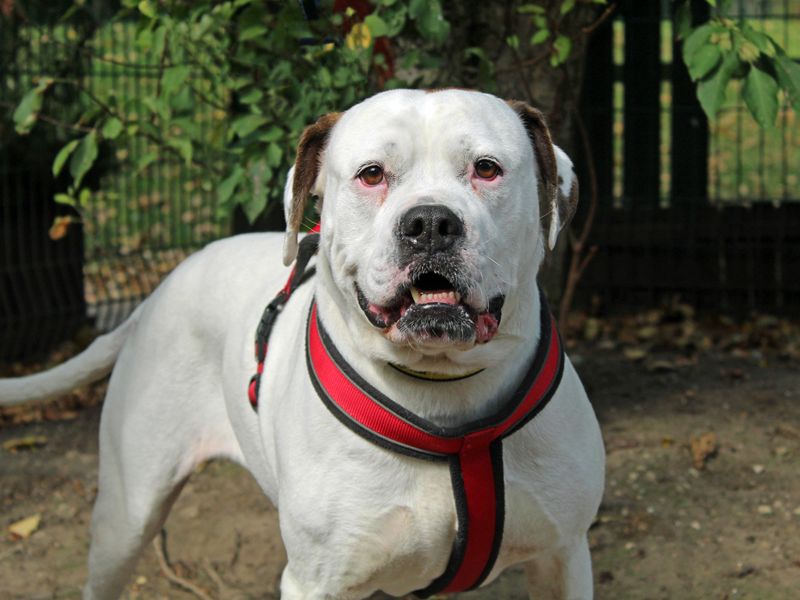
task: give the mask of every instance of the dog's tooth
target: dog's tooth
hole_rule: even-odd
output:
[[[411,290],[412,299],[415,304],[419,304],[421,297],[420,291],[416,288],[412,286],[410,292]]]

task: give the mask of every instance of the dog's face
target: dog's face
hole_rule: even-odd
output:
[[[309,191],[322,198],[323,251],[349,321],[356,319],[396,346],[409,346],[429,354],[444,350],[465,350],[491,342],[501,329],[504,305],[514,294],[531,294],[530,286],[520,286],[521,280],[532,281],[544,251],[541,218],[544,214],[551,245],[574,207],[576,189],[569,159],[553,145],[540,113],[520,103],[508,103],[487,94],[457,90],[432,92],[400,90],[376,95],[341,115],[329,115],[305,131],[291,183],[293,200],[286,205],[290,233],[288,252],[292,259],[292,241]]]

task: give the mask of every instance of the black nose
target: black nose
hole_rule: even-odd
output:
[[[432,253],[444,251],[452,247],[464,234],[463,222],[453,211],[443,205],[418,205],[408,210],[400,219],[398,235],[402,244],[412,253]]]

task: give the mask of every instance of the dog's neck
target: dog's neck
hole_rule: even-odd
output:
[[[347,309],[356,306],[352,298],[345,298],[334,283],[327,261],[321,255],[317,265],[319,282],[316,286],[316,298],[320,317],[343,357],[360,375],[394,401],[412,412],[441,426],[457,426],[492,413],[516,387],[535,353],[540,333],[540,302],[535,280],[533,276],[508,300],[498,335],[490,343],[467,350],[443,352],[436,356],[427,355],[410,347],[399,348],[387,340],[355,310]],[[452,381],[429,381],[416,378],[392,367],[391,363],[414,370],[453,376],[482,371],[469,377]],[[524,311],[518,301],[524,297]]]

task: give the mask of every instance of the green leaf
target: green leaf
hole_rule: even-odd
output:
[[[38,114],[41,109],[44,92],[52,85],[53,81],[51,78],[44,78],[39,81],[36,87],[28,91],[24,96],[14,112],[13,117],[16,132],[21,135],[28,134],[36,122]]]
[[[217,189],[217,200],[220,205],[225,205],[229,200],[243,179],[245,171],[241,166],[236,165],[232,173],[220,183]]]
[[[167,141],[168,145],[176,150],[184,161],[187,166],[191,164],[193,153],[193,146],[191,140],[184,137],[176,137],[172,138],[168,138]]]
[[[693,56],[699,49],[707,44],[711,35],[715,32],[714,26],[708,23],[695,29],[684,41],[682,47],[682,53],[684,61],[687,66],[691,64]]]
[[[57,177],[60,173],[66,161],[70,156],[81,140],[76,139],[69,142],[59,151],[54,160],[52,167],[52,172],[54,177]]]
[[[774,56],[775,52],[774,43],[770,37],[770,36],[754,29],[745,22],[740,29],[745,38],[755,45],[759,51],[769,56]]]
[[[800,112],[800,65],[788,56],[780,54],[775,59],[773,64],[781,87],[785,90],[788,95],[790,103],[796,112]]]
[[[263,96],[263,90],[256,88],[252,88],[254,89],[249,90],[243,94],[239,97],[239,101],[245,104],[254,104],[261,100]]]
[[[285,136],[284,131],[280,127],[273,125],[264,132],[259,138],[261,141],[268,142],[274,142],[280,140]]]
[[[722,62],[714,71],[699,82],[697,88],[697,96],[704,111],[709,119],[713,120],[724,102],[727,86],[733,73],[739,67],[739,61],[736,52],[729,52],[723,56]]]
[[[103,126],[101,132],[104,139],[112,140],[117,138],[123,130],[123,124],[117,117],[110,117]]]
[[[239,32],[238,40],[242,42],[262,37],[266,35],[269,31],[268,28],[263,25],[259,24],[255,24],[244,28]]]
[[[162,83],[161,94],[167,96],[171,96],[182,88],[191,73],[190,68],[186,66],[181,65],[179,66],[175,66],[165,69],[162,76]]]
[[[371,33],[373,37],[379,37],[387,35],[388,30],[389,28],[383,19],[375,14],[371,14],[366,17],[364,21]]]
[[[93,165],[98,155],[97,138],[97,132],[93,130],[79,141],[78,145],[70,160],[70,172],[74,181],[74,186],[79,187],[84,176]]]
[[[153,34],[152,54],[157,57],[161,57],[165,47],[166,41],[166,36],[167,28],[162,25],[157,27]]]
[[[136,162],[134,173],[137,175],[142,173],[146,168],[156,160],[158,156],[156,152],[148,152],[138,158]]]
[[[246,199],[242,204],[242,208],[250,223],[254,222],[259,215],[264,211],[268,201],[268,185],[273,173],[264,159],[253,162],[248,168],[246,176],[246,181],[249,185],[239,192],[240,197],[245,195]]]
[[[562,16],[569,12],[574,8],[575,4],[575,0],[564,0],[560,8],[560,13]]]
[[[764,129],[773,127],[778,109],[778,84],[769,74],[753,65],[747,75],[742,88],[742,96],[748,109],[759,125]]]
[[[409,7],[409,15],[417,22],[417,26],[419,31],[423,37],[439,44],[445,42],[450,32],[450,24],[444,18],[439,0],[411,0]]]
[[[519,49],[519,45],[520,43],[519,38],[515,33],[514,35],[510,35],[506,37],[506,42],[508,46],[515,50]]]
[[[571,51],[572,45],[571,39],[563,35],[559,35],[553,43],[553,47],[554,53],[551,57],[551,65],[556,66],[564,63],[568,57]]]
[[[387,27],[387,31],[385,35],[389,37],[394,37],[400,34],[406,23],[408,16],[406,4],[400,4],[389,13],[382,16]]]
[[[91,198],[91,191],[87,188],[82,188],[79,194],[78,202],[80,206],[84,208],[88,206],[90,202]]]
[[[534,4],[525,4],[518,7],[517,12],[521,14],[545,14],[545,9],[543,6]]]
[[[283,152],[281,148],[278,144],[273,142],[268,145],[266,154],[267,162],[271,167],[277,167],[282,163],[283,159]]]
[[[249,114],[236,118],[231,125],[231,131],[236,135],[240,137],[244,137],[257,130],[261,126],[269,121],[269,119],[263,115],[253,114]]]
[[[332,83],[332,77],[329,69],[322,67],[318,72],[318,76],[321,84],[323,88],[329,88]]]
[[[548,39],[550,35],[550,31],[547,29],[540,29],[531,37],[530,44],[536,45],[542,43]]]
[[[675,34],[678,39],[685,39],[690,33],[692,29],[692,18],[691,13],[690,0],[685,0],[676,7],[674,14],[674,20]]]
[[[170,108],[166,98],[161,97],[149,96],[142,97],[142,104],[149,110],[164,120],[168,119],[170,115]]]
[[[688,70],[691,78],[695,81],[704,77],[714,69],[720,63],[722,56],[719,48],[715,45],[707,44],[699,48],[691,57],[691,61],[688,65]]]
[[[138,7],[139,11],[145,16],[149,18],[155,18],[156,16],[155,7],[150,0],[143,0],[139,2]]]
[[[258,195],[253,194],[248,201],[242,205],[244,212],[250,223],[253,223],[256,219],[263,211],[267,203],[268,198],[266,194]]]
[[[67,205],[72,207],[76,207],[76,200],[68,194],[60,193],[54,195],[54,201],[59,204]]]

